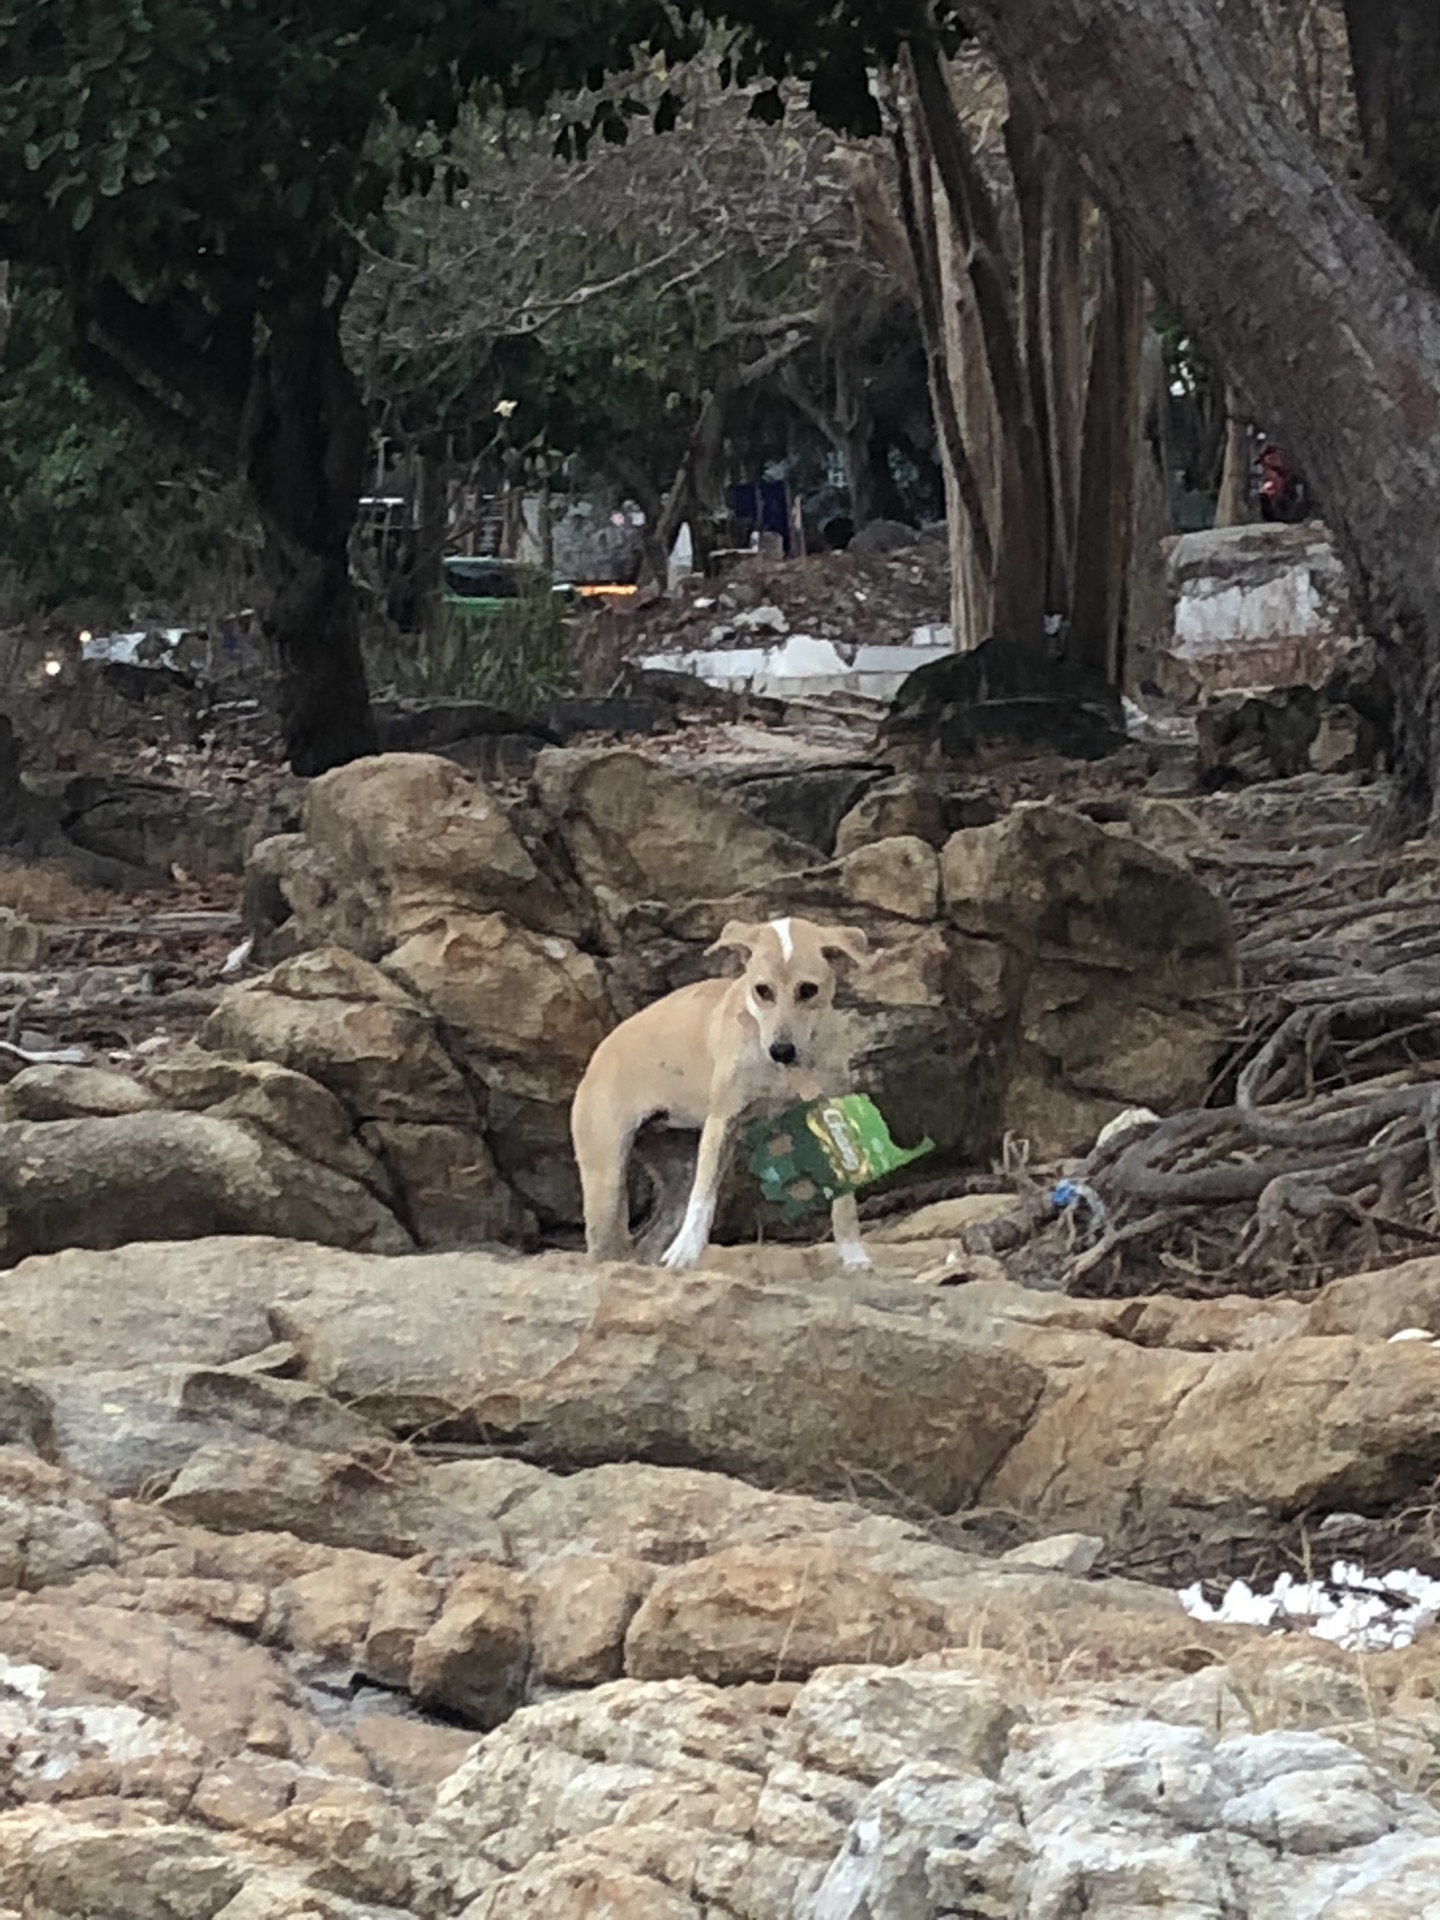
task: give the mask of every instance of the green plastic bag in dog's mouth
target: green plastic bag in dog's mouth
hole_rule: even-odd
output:
[[[749,1166],[758,1178],[765,1197],[781,1205],[785,1219],[793,1219],[873,1182],[933,1150],[934,1142],[927,1138],[913,1148],[897,1147],[881,1114],[867,1096],[852,1093],[795,1106],[777,1116],[752,1123],[744,1134]]]

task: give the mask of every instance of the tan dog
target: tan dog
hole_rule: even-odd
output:
[[[689,1268],[700,1258],[708,1241],[721,1182],[737,1130],[744,1120],[842,1090],[845,1066],[833,1004],[836,959],[858,964],[868,947],[864,932],[786,917],[757,925],[731,921],[708,952],[737,948],[746,958],[739,978],[706,980],[677,990],[621,1023],[597,1047],[574,1099],[570,1127],[582,1183],[588,1252],[595,1259],[631,1258],[626,1173],[636,1134],[649,1120],[701,1131],[693,1184],[682,1225],[662,1257],[666,1267]],[[845,1265],[867,1267],[854,1196],[843,1196],[832,1207],[832,1228]]]

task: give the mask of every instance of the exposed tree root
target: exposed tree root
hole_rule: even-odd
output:
[[[1239,943],[1253,999],[1249,1018],[1208,1104],[1114,1138],[1063,1173],[1079,1189],[1066,1212],[1038,1205],[1032,1177],[1012,1216],[970,1236],[974,1248],[1017,1256],[1029,1274],[1084,1294],[1287,1292],[1312,1288],[1336,1275],[1388,1264],[1440,1246],[1440,898],[1433,845],[1403,849],[1385,862],[1331,860],[1325,878]],[[1238,913],[1254,921],[1255,861],[1230,860],[1225,847],[1209,860]]]

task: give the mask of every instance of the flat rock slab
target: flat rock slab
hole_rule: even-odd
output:
[[[253,1239],[125,1248],[109,1256],[74,1253],[24,1264],[0,1289],[0,1364],[19,1369],[115,1365],[118,1355],[218,1366],[288,1340],[304,1382],[390,1432],[487,1441],[528,1459],[572,1467],[623,1459],[705,1467],[769,1484],[829,1488],[870,1480],[944,1512],[967,1504],[1024,1432],[1046,1383],[1040,1367],[924,1316],[912,1284],[866,1281],[862,1295],[839,1280],[805,1289],[713,1271],[684,1276],[618,1265],[595,1271],[576,1256],[517,1259],[468,1253],[385,1259]]]

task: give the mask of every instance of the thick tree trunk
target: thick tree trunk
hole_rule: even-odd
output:
[[[1158,270],[1167,292],[1250,392],[1265,394],[1278,411],[1283,437],[1327,504],[1329,522],[1352,569],[1363,613],[1387,652],[1401,715],[1399,824],[1415,828],[1431,819],[1440,771],[1440,543],[1436,543],[1434,501],[1440,489],[1440,302],[1353,194],[1328,174],[1310,146],[1259,87],[1210,0],[967,0],[966,14],[1013,86],[1030,90],[1056,136],[1082,157],[1101,198]]]
[[[1440,7],[1431,0],[1345,0],[1345,11],[1366,162],[1362,192],[1391,235],[1396,238],[1434,288],[1440,289],[1440,116]]]
[[[952,565],[952,624],[958,649],[972,648],[993,632],[1039,642],[1047,613],[1069,618],[1071,656],[1118,680],[1123,667],[1124,629],[1134,530],[1135,470],[1139,449],[1143,283],[1135,253],[1101,217],[1022,93],[1010,97],[1005,140],[1014,198],[1006,219],[968,140],[937,42],[920,34],[901,66],[899,145],[916,292],[945,464]]]
[[[1080,482],[1076,516],[1074,580],[1071,601],[1071,639],[1066,656],[1119,686],[1124,683],[1127,611],[1135,525],[1136,482],[1140,450],[1141,351],[1145,321],[1145,284],[1136,254],[1126,239],[1107,226],[1098,239],[1100,290],[1081,437]]]
[[[265,625],[280,666],[280,719],[288,757],[295,772],[310,776],[376,750],[359,634],[358,608],[349,570],[349,541],[363,482],[368,434],[365,410],[340,348],[337,311],[301,293],[266,314],[270,337],[257,360],[242,427],[243,461],[265,531],[264,566],[273,595]]]
[[[998,534],[990,587],[993,629],[1017,638],[1039,639],[1043,630],[1049,570],[1046,463],[1025,356],[1022,300],[1005,249],[1000,217],[965,136],[937,38],[917,36],[908,49],[908,67],[933,166],[947,211],[949,231],[938,252],[947,336],[946,348],[964,432],[975,468],[990,495],[990,519]]]

